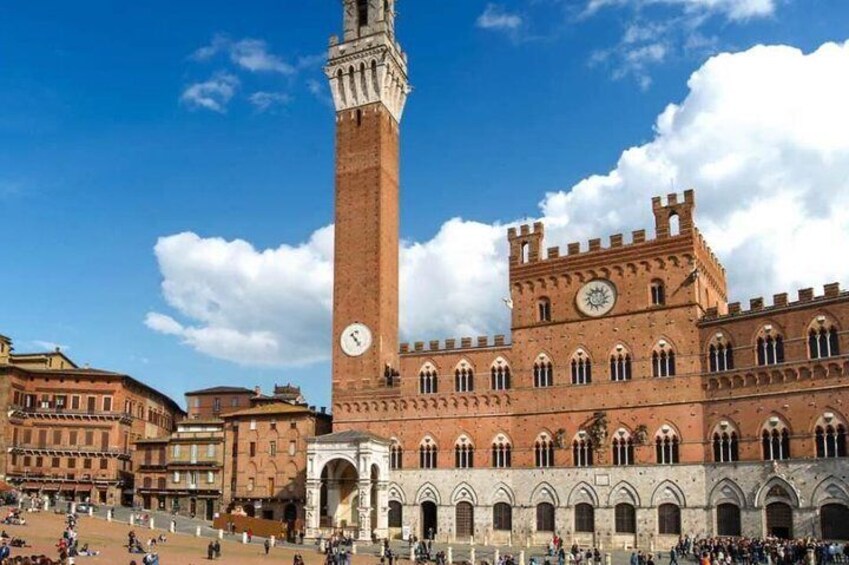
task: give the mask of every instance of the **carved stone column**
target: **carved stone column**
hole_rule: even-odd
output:
[[[320,533],[320,503],[321,479],[311,479],[307,481],[306,488],[305,521],[305,537],[312,539],[317,538]]]

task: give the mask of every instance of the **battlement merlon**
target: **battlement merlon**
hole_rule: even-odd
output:
[[[568,243],[565,255],[559,247],[549,247],[543,253],[544,233],[544,226],[540,221],[532,225],[526,224],[508,229],[508,240],[510,247],[510,263],[511,269],[554,259],[571,258],[584,258],[587,254],[602,253],[648,243],[660,243],[664,240],[673,239],[680,241],[691,238],[697,255],[698,262],[712,270],[718,281],[724,281],[725,270],[694,225],[695,194],[693,190],[688,190],[683,193],[683,200],[676,194],[669,194],[666,198],[666,203],[659,197],[652,198],[652,208],[655,216],[657,237],[653,240],[647,239],[645,230],[632,231],[630,244],[622,234],[614,234],[609,237],[609,247],[604,247],[600,238],[591,239],[584,250],[579,242]],[[673,234],[670,230],[670,220],[676,216],[679,220],[679,231]]]
[[[740,302],[732,302],[727,305],[727,313],[722,313],[716,308],[708,308],[704,316],[699,323],[706,324],[720,323],[736,318],[769,314],[774,313],[778,310],[787,310],[799,308],[805,308],[836,300],[840,301],[849,299],[849,292],[841,290],[839,282],[824,284],[823,295],[816,296],[813,288],[806,288],[797,290],[797,301],[788,301],[788,292],[773,294],[772,305],[767,305],[763,297],[750,298],[748,309],[744,309]]]
[[[437,353],[455,352],[467,350],[474,350],[498,348],[509,348],[510,344],[506,339],[505,335],[500,334],[494,336],[491,340],[489,336],[479,336],[475,339],[468,337],[464,337],[459,340],[459,345],[455,338],[449,338],[444,340],[444,345],[438,340],[430,340],[429,342],[419,341],[412,343],[404,343],[400,344],[399,351],[401,355],[409,355]]]

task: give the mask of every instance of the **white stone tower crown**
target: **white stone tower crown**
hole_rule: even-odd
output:
[[[408,82],[406,57],[394,36],[395,0],[342,0],[344,4],[344,34],[342,42],[335,36],[331,37],[328,63],[325,68],[337,112],[348,110],[379,102],[383,103],[395,120],[400,123],[407,96],[411,89]]]

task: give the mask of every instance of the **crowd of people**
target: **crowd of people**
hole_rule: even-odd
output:
[[[834,563],[849,563],[849,544],[825,541],[812,538],[801,538],[789,540],[772,537],[759,538],[739,537],[716,537],[693,540],[686,536],[672,551],[699,561],[700,565],[749,565],[768,562],[774,565],[793,565],[797,564],[816,565],[826,565]]]

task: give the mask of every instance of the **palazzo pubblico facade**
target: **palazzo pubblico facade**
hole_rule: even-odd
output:
[[[408,88],[407,59],[394,34],[394,0],[344,0],[344,37],[332,38],[327,73],[337,109],[335,273],[333,332],[333,433],[310,440],[307,456],[306,519],[308,537],[334,527],[352,528],[362,537],[396,535],[406,528],[421,537],[481,543],[542,543],[558,532],[569,543],[668,548],[681,534],[849,538],[849,466],[845,457],[849,393],[849,294],[833,284],[742,304],[729,302],[725,270],[697,229],[695,192],[653,199],[654,236],[641,231],[546,249],[542,223],[509,230],[509,281],[512,304],[511,339],[499,336],[398,344],[399,134]]]

